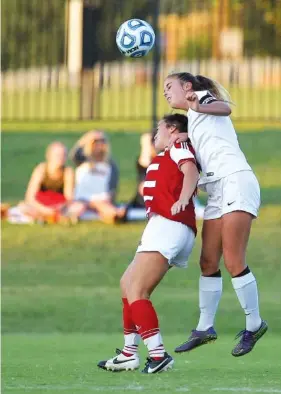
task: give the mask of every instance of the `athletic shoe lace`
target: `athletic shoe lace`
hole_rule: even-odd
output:
[[[244,344],[250,344],[253,340],[253,334],[252,332],[245,329],[243,330],[242,330],[236,335],[235,339],[242,337],[241,339],[241,343]]]

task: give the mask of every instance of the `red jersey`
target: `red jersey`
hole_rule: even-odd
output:
[[[194,151],[191,145],[186,142],[174,144],[171,150],[166,149],[165,151],[158,154],[152,161],[147,170],[146,176],[144,184],[144,189],[143,193],[147,216],[153,213],[158,214],[173,221],[181,222],[191,228],[196,233],[197,232],[194,206],[192,198],[185,210],[175,215],[172,215],[171,210],[174,203],[177,202],[180,196],[182,188],[184,175],[180,169],[181,165],[188,161],[192,161],[197,165],[194,155]]]

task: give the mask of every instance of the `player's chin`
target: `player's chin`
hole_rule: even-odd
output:
[[[166,97],[166,100],[169,106],[173,108],[175,107],[173,107],[174,103],[174,99],[173,101],[172,97]]]
[[[163,143],[162,145],[159,141],[155,140],[154,145],[154,147],[157,153],[159,153],[164,150]]]
[[[169,99],[168,102],[169,106],[174,109],[176,109],[176,103],[171,99]]]
[[[170,99],[169,104],[169,106],[173,109],[183,109],[181,103],[176,100]]]

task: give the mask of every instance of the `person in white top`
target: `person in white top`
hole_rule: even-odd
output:
[[[204,220],[202,232],[202,248],[200,260],[201,274],[199,285],[200,318],[197,326],[186,342],[176,348],[176,352],[189,351],[201,345],[217,339],[217,334],[213,327],[216,312],[222,292],[222,280],[219,265],[221,257],[223,256],[226,268],[232,277],[232,284],[246,317],[246,328],[237,335],[241,339],[232,351],[233,356],[241,356],[251,351],[256,343],[267,330],[267,323],[260,318],[259,308],[258,293],[256,280],[246,263],[246,252],[252,221],[257,216],[260,203],[260,190],[258,182],[253,172],[240,148],[234,128],[229,116],[231,112],[229,95],[221,85],[210,79],[200,75],[195,76],[186,72],[169,74],[164,83],[164,95],[170,106],[174,109],[188,110],[188,133],[171,139],[171,146],[175,141],[182,142],[189,138],[195,150],[197,160],[202,170],[198,186],[208,194],[208,200],[204,215]]]
[[[118,169],[116,164],[111,158],[109,140],[103,131],[99,130],[91,130],[81,137],[81,139],[76,143],[71,152],[71,157],[78,166],[75,173],[75,193],[76,205],[80,204],[80,212],[91,210],[97,213],[102,221],[110,224],[124,219],[126,212],[124,207],[117,208],[114,203],[118,182]]]

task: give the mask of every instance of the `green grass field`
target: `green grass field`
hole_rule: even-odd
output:
[[[86,394],[94,392],[111,393],[176,393],[187,392],[197,394],[218,393],[281,393],[281,299],[280,294],[281,272],[280,267],[281,245],[281,131],[254,132],[239,134],[240,143],[261,182],[263,203],[259,219],[254,222],[248,253],[248,263],[258,280],[262,315],[268,321],[270,329],[251,354],[236,360],[230,354],[236,333],[244,327],[244,317],[232,288],[229,276],[223,270],[224,282],[224,292],[219,309],[216,325],[219,335],[218,342],[181,356],[175,355],[175,369],[166,374],[151,376],[143,375],[139,372],[113,374],[97,369],[96,364],[101,359],[112,356],[116,347],[122,347],[121,306],[118,287],[120,275],[132,258],[145,223],[110,226],[98,223],[82,223],[74,227],[28,225],[22,226],[2,224],[2,270],[3,392],[11,394],[28,393],[33,394],[49,393]],[[197,293],[199,272],[197,264],[200,250],[200,237],[198,237],[188,270],[171,270],[152,298],[158,311],[166,348],[173,354],[173,348],[184,340],[189,330],[195,326],[198,315]],[[33,167],[43,156],[46,145],[55,138],[64,142],[70,147],[80,134],[76,133],[8,132],[2,135],[2,200],[15,202],[23,197],[26,183]],[[119,163],[122,176],[119,197],[123,201],[128,200],[134,192],[135,182],[134,163],[139,147],[139,133],[118,133],[110,134],[114,156]],[[144,364],[146,354],[142,347],[141,356]]]
[[[3,104],[2,117],[6,120],[22,120],[42,119],[55,120],[59,119],[66,120],[74,120],[79,119],[80,97],[79,89],[62,89],[39,90],[25,90],[10,92],[4,90],[2,96]],[[151,117],[151,113],[152,89],[148,86],[138,86],[126,87],[121,86],[117,87],[107,88],[94,92],[93,101],[93,110],[94,118],[104,120],[113,119],[145,119]],[[280,90],[276,85],[276,89],[272,88],[230,88],[232,99],[235,104],[233,107],[233,117],[241,120],[250,119],[263,119],[280,121],[281,117],[280,107],[281,95]],[[170,111],[168,106],[163,96],[162,82],[158,90],[158,116]]]

